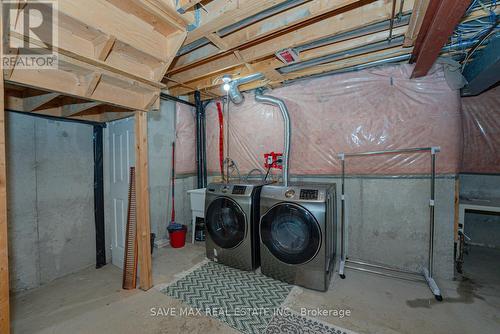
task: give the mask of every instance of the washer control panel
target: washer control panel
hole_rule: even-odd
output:
[[[301,189],[299,199],[304,200],[318,200],[318,190],[316,189]]]

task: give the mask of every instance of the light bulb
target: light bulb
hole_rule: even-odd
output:
[[[229,83],[225,83],[223,86],[223,90],[226,91],[226,92],[230,90],[230,86]]]

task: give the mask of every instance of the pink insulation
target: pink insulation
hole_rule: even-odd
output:
[[[464,141],[462,172],[481,173],[500,173],[500,87],[496,87],[478,96],[462,98],[463,125]]]
[[[176,174],[190,174],[196,172],[196,116],[194,107],[184,104],[176,103],[176,149],[175,156],[176,162],[175,166],[176,170]]]
[[[409,80],[412,65],[402,65],[372,69],[302,81],[267,92],[267,94],[283,99],[289,109],[292,127],[291,138],[290,174],[340,174],[341,166],[337,154],[341,152],[347,153],[416,147],[440,146],[442,151],[437,158],[437,172],[442,173],[458,173],[461,159],[461,122],[459,93],[449,88],[441,68],[436,68],[427,77]],[[243,175],[254,168],[264,169],[264,152],[283,152],[283,122],[278,107],[255,103],[253,93],[245,93],[245,101],[240,105],[230,104],[229,118],[225,110],[226,121],[229,120],[229,156],[236,162]],[[346,172],[350,174],[415,174],[430,173],[430,156],[418,153],[356,158],[348,158]],[[218,157],[218,144],[219,128],[215,102],[207,105],[207,156],[209,173],[219,172]]]

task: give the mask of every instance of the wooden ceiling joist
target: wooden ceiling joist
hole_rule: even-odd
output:
[[[392,1],[373,2],[346,11],[340,14],[323,19],[296,30],[288,31],[256,44],[237,51],[237,56],[234,52],[208,59],[179,71],[175,68],[168,73],[168,78],[187,85],[176,85],[171,82],[166,82],[172,95],[181,95],[190,93],[189,88],[206,89],[220,83],[217,78],[226,73],[231,74],[235,77],[244,76],[257,72],[265,72],[269,75],[273,75],[273,71],[284,65],[274,55],[275,51],[288,47],[295,47],[321,39],[368,26],[391,18],[392,12]],[[386,39],[389,33],[387,29],[366,36],[362,36],[304,51],[300,53],[301,62],[307,60],[359,46]],[[411,11],[414,1],[405,1],[403,9],[404,13]],[[393,30],[393,35],[402,34],[406,31],[406,26],[398,26]]]
[[[300,28],[304,26],[343,12],[375,2],[375,0],[320,0],[305,3],[305,4],[295,7],[271,17],[254,23],[242,29],[223,37],[216,36],[226,45],[226,50],[233,50],[238,48],[241,51],[251,45],[260,45],[259,41],[275,37],[278,39],[287,32],[300,34]],[[177,59],[174,69],[168,72],[169,76],[195,65],[201,60],[205,61],[213,57],[217,57],[220,52],[218,51],[200,55],[198,60],[194,60],[189,55],[181,56]],[[210,39],[211,33],[204,36]]]

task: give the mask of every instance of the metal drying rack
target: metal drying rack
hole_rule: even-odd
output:
[[[390,150],[375,151],[358,153],[340,153],[338,155],[342,162],[341,207],[341,254],[339,274],[343,280],[345,277],[345,268],[401,279],[426,282],[435,297],[438,301],[442,301],[442,296],[439,288],[433,278],[434,231],[435,201],[436,154],[440,151],[440,147],[426,147],[424,148],[413,148]],[[349,260],[346,253],[345,244],[346,236],[347,232],[345,228],[345,160],[349,157],[357,157],[401,153],[405,154],[416,153],[422,153],[424,152],[430,152],[431,156],[431,180],[429,205],[430,211],[430,217],[429,221],[430,227],[429,244],[428,249],[429,255],[427,268],[424,268],[421,273],[412,271],[404,270],[379,264],[372,263],[365,261],[359,261]],[[406,274],[406,276],[392,274],[389,272]]]

